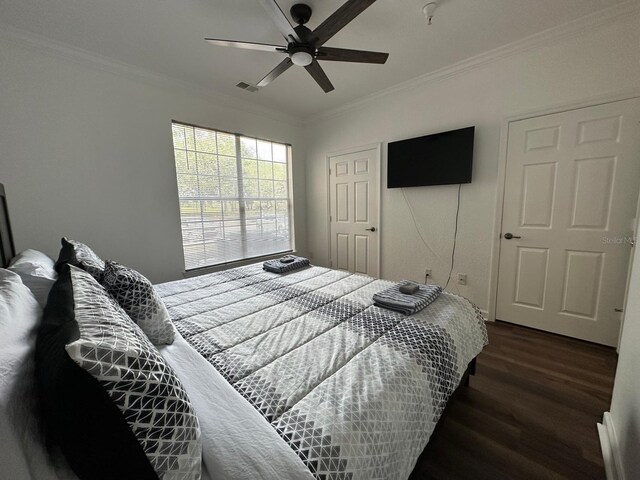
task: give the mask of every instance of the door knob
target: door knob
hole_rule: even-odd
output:
[[[369,231],[374,232],[376,231],[376,228],[374,227],[369,228],[365,229],[365,230]]]
[[[504,238],[507,240],[515,239],[519,239],[522,237],[518,236],[514,236],[512,233],[508,232],[504,234]]]

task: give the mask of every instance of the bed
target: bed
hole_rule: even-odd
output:
[[[0,184],[0,266],[4,267],[8,266],[9,262],[15,255],[15,250],[12,233],[4,184]]]
[[[435,428],[451,395],[464,381],[487,340],[483,317],[475,306],[460,296],[443,293],[423,311],[409,316],[374,306],[372,295],[390,286],[391,282],[315,266],[284,274],[265,272],[260,263],[154,286],[166,307],[177,333],[174,343],[156,347],[183,383],[201,428],[203,470],[216,479],[407,479]],[[3,252],[11,236],[0,223]],[[15,252],[6,250],[8,258]]]

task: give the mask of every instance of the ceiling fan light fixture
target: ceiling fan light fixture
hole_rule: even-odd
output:
[[[373,4],[377,0],[348,0],[325,20],[313,31],[305,26],[312,14],[312,8],[308,4],[296,3],[290,9],[291,18],[298,26],[293,26],[278,4],[277,0],[258,0],[275,23],[286,42],[287,46],[211,38],[204,39],[212,45],[270,52],[287,56],[255,85],[241,83],[237,87],[249,90],[265,87],[294,65],[306,67],[307,72],[322,89],[327,94],[335,89],[319,61],[348,62],[371,64],[384,64],[389,57],[389,53],[327,47],[323,45],[361,13]]]
[[[306,50],[297,50],[290,53],[290,57],[293,63],[298,66],[306,66],[310,65],[313,61],[313,54]]]

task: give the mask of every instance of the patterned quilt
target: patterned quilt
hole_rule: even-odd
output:
[[[450,396],[457,387],[468,364],[487,343],[486,329],[480,311],[464,298],[444,293],[428,307],[415,315],[407,316],[373,306],[373,294],[391,286],[391,282],[319,267],[312,267],[282,275],[264,272],[260,263],[221,272],[157,286],[175,325],[184,338],[226,378],[228,382],[264,416],[318,479],[406,479],[426,444]]]

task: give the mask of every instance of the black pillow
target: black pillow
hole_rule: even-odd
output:
[[[140,329],[88,272],[67,265],[51,290],[36,348],[36,370],[41,399],[43,419],[50,442],[61,447],[71,467],[81,479],[144,479],[169,478],[196,479],[200,477],[201,446],[199,425],[186,393],[173,371]]]
[[[88,246],[80,242],[63,237],[61,240],[62,247],[60,251],[58,259],[55,264],[55,268],[58,274],[60,274],[64,266],[68,264],[81,268],[91,274],[97,281],[101,281],[105,265],[104,261]]]
[[[80,479],[110,480],[115,479],[154,479],[158,478],[138,441],[118,408],[98,381],[70,358],[65,349],[66,345],[79,338],[79,328],[75,319],[73,291],[69,266],[64,265],[50,292],[36,346],[36,374],[42,426],[48,443],[51,448],[59,446],[72,469]]]

